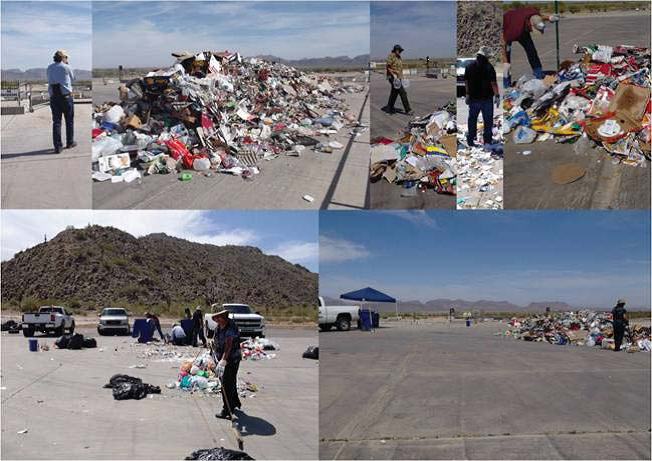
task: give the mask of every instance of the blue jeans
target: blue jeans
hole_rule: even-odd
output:
[[[530,33],[524,32],[516,41],[521,44],[525,50],[528,61],[532,69],[534,76],[539,79],[543,79],[544,75],[541,62],[538,56],[538,54]],[[511,78],[509,74],[503,76],[503,87],[508,88],[512,86]],[[506,45],[506,51],[507,63],[511,63],[511,50],[512,44],[510,43]]]
[[[55,149],[60,149],[63,147],[61,137],[61,128],[62,116],[65,117],[67,146],[70,146],[74,141],[74,103],[72,95],[53,95],[50,100],[50,105],[52,113],[53,125],[53,141]]]
[[[483,136],[484,144],[492,144],[493,114],[493,99],[486,99],[484,100],[470,100],[469,105],[468,128],[467,141],[469,146],[473,146],[477,133],[477,126],[478,116],[481,111],[483,119]]]

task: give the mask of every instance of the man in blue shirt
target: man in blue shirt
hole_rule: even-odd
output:
[[[48,89],[53,120],[53,140],[55,153],[60,153],[63,147],[61,136],[61,123],[62,115],[65,119],[66,127],[66,148],[72,148],[78,144],[74,141],[74,103],[72,93],[72,84],[74,80],[74,75],[72,70],[68,64],[69,55],[63,50],[57,50],[54,55],[54,63],[50,64],[47,69]]]
[[[217,364],[217,374],[222,386],[223,410],[215,417],[226,419],[230,419],[230,414],[237,408],[242,408],[237,389],[237,375],[240,361],[242,356],[240,346],[240,333],[238,328],[234,321],[228,317],[230,311],[226,310],[222,310],[211,318],[218,324],[214,334],[211,350],[213,358]]]

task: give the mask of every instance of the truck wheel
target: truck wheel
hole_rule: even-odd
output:
[[[74,321],[73,321],[70,328],[69,329],[69,334],[73,334],[75,329],[75,325]]]
[[[98,334],[101,336],[104,336],[104,334],[103,330],[98,327],[97,332],[98,330]]]
[[[330,331],[332,326],[331,324],[320,324],[319,327],[321,331]]]
[[[350,321],[348,318],[344,317],[339,317],[336,322],[336,326],[339,331],[349,331],[350,329]]]
[[[33,337],[34,335],[34,329],[32,328],[24,328],[23,331],[24,337]]]

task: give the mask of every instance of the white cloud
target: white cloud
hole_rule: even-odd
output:
[[[320,237],[319,255],[321,263],[337,263],[352,260],[363,259],[368,258],[371,254],[365,246],[348,240],[333,238],[325,236]]]
[[[417,225],[421,225],[430,228],[434,230],[439,230],[436,220],[424,210],[397,210],[395,211],[383,211],[383,213],[396,217]]]
[[[205,211],[141,211],[67,210],[10,210],[2,212],[2,251],[1,256],[2,260],[10,259],[17,252],[31,247],[44,241],[44,234],[50,239],[70,225],[79,228],[92,224],[115,227],[138,237],[152,233],[163,233],[195,242],[218,245],[253,245],[260,237],[250,229],[230,228],[226,230],[217,229],[211,230],[212,226]]]
[[[295,263],[316,267],[319,256],[319,245],[315,242],[285,242],[267,253],[270,254],[277,255],[286,260]]]

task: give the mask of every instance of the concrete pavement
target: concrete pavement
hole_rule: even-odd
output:
[[[408,124],[415,116],[423,116],[453,100],[456,82],[454,78],[440,79],[432,79],[421,76],[409,76],[410,86],[407,91],[409,100],[414,113],[413,117],[400,112],[390,115],[380,109],[387,105],[390,90],[389,85],[384,75],[374,71],[371,75],[371,139],[382,136],[394,139],[401,135]],[[432,191],[412,197],[401,197],[402,188],[394,184],[389,184],[386,180],[382,180],[369,185],[370,205],[372,209],[411,209],[416,208],[423,209],[436,208],[455,209],[455,197],[446,195],[440,195]],[[402,105],[398,97],[395,109],[403,111]]]
[[[612,164],[610,155],[603,150],[594,149],[578,154],[574,153],[572,144],[566,145],[548,141],[516,146],[512,140],[512,135],[508,133],[505,145],[504,203],[506,209],[650,209],[650,163],[646,162],[646,168]],[[573,44],[583,45],[588,44],[626,45],[650,46],[650,11],[635,13],[618,13],[577,17],[565,14],[560,23],[560,60],[577,60],[580,56],[572,53]],[[554,25],[549,27],[544,35],[532,34],[545,70],[555,70],[556,64]],[[574,183],[563,185],[554,184],[551,177],[553,170],[559,165],[571,162],[577,163],[587,170],[585,176]],[[514,44],[512,52],[512,79],[516,79],[525,73],[531,73],[524,51],[519,44]],[[525,150],[533,151],[530,156],[522,156]]]
[[[358,331],[320,333],[320,458],[328,459],[650,459],[650,356],[646,353],[625,354],[593,348],[532,343],[494,336],[495,332],[506,330],[506,323],[491,322],[466,328],[460,320],[452,324],[420,320],[418,324],[388,322],[374,333]]]
[[[213,417],[221,408],[221,398],[197,392],[193,394],[164,387],[176,378],[180,363],[136,357],[139,352],[149,348],[128,337],[98,337],[94,329],[79,329],[83,335],[97,337],[98,349],[60,350],[53,348],[46,352],[29,353],[26,337],[2,333],[2,459],[182,459],[197,449],[221,446],[238,449],[230,423]],[[306,347],[318,343],[315,330],[291,331],[271,328],[268,335],[282,347],[275,359],[241,363],[239,377],[257,384],[259,389],[255,396],[244,399],[240,423],[246,452],[256,459],[317,459],[318,450],[318,362],[300,357]],[[149,384],[161,386],[162,394],[141,400],[114,401],[110,389],[101,388],[116,372],[140,377]],[[200,349],[185,346],[186,355],[195,356]],[[132,364],[146,364],[146,369],[129,369]],[[52,345],[54,338],[38,339]],[[17,433],[24,429],[29,431],[24,434]]]
[[[52,140],[52,116],[48,106],[41,106],[33,112],[20,115],[3,115],[1,132],[2,138],[1,160],[2,172],[1,205],[3,209],[38,209],[47,208],[60,209],[91,208],[91,182],[88,172],[90,168],[91,156],[90,131],[91,127],[91,104],[75,104],[75,139],[78,144],[74,149],[65,149],[59,154],[54,154]],[[62,139],[65,144],[65,124],[62,122]]]
[[[113,184],[109,182],[93,184],[93,207],[103,209],[329,209],[363,209],[367,200],[369,161],[369,129],[356,137],[351,134],[351,128],[343,127],[338,134],[329,138],[321,136],[317,139],[335,140],[344,145],[344,149],[337,149],[331,154],[316,152],[308,148],[298,157],[281,156],[271,161],[260,161],[258,165],[261,172],[250,180],[224,174],[214,174],[210,178],[194,172],[191,182],[180,182],[176,174],[146,176],[129,184],[123,183]],[[368,90],[346,96],[350,109],[362,123],[369,124]],[[117,92],[108,85],[98,86],[94,101],[101,102],[111,98],[115,101]],[[303,200],[303,195],[311,195],[315,200],[311,203]]]

